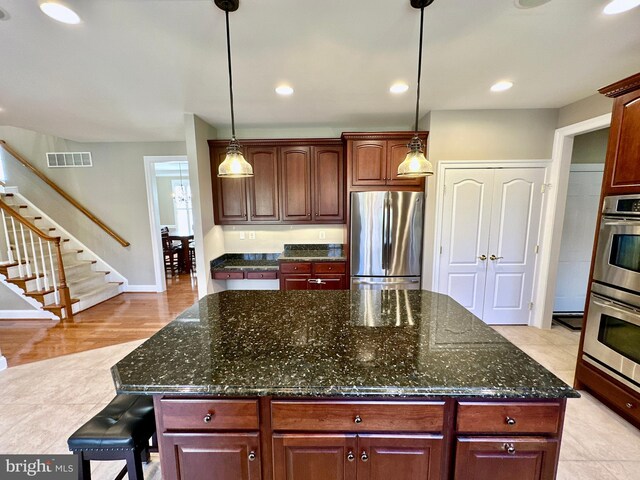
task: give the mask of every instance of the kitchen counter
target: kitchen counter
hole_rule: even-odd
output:
[[[211,261],[210,266],[211,272],[222,272],[230,270],[241,271],[263,271],[278,270],[278,261],[279,253],[247,253],[243,254],[225,254]]]
[[[284,251],[277,259],[281,262],[298,262],[321,261],[328,261],[345,262],[347,259],[345,249],[345,245],[341,244],[286,244]]]
[[[562,398],[579,396],[575,391],[449,297],[430,291],[229,291],[207,296],[191,307],[111,369],[118,393],[213,395],[218,396],[341,397],[460,397],[505,398]]]

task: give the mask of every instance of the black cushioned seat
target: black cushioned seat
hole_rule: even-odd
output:
[[[139,395],[117,395],[106,407],[69,437],[68,442],[69,449],[79,455],[81,472],[80,479],[90,480],[89,460],[127,460],[127,467],[116,477],[121,479],[128,470],[130,479],[142,479],[142,459],[147,461],[149,457],[149,439],[154,435],[156,430],[152,397]]]

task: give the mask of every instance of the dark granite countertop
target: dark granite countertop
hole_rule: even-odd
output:
[[[579,396],[574,390],[449,297],[425,291],[228,291],[204,297],[111,369],[118,393],[142,393],[203,394],[227,396],[410,397],[562,398]]]
[[[253,271],[278,270],[278,261],[279,253],[246,253],[242,254],[225,254],[215,259],[210,262],[210,268],[212,272],[233,270],[242,271]]]
[[[346,261],[345,245],[339,244],[286,244],[283,252],[279,258],[279,262],[321,261]]]

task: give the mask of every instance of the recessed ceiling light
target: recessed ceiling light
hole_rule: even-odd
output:
[[[398,94],[404,93],[408,91],[409,87],[406,83],[402,82],[397,82],[392,85],[389,90],[391,93]]]
[[[634,8],[640,5],[640,0],[613,0],[604,7],[603,13],[609,15],[613,15],[625,12]]]
[[[508,90],[513,87],[513,82],[509,81],[500,81],[492,85],[490,90],[493,92],[502,92]]]
[[[67,24],[79,24],[81,20],[77,13],[67,6],[57,2],[47,1],[40,4],[41,11],[54,20]]]
[[[282,86],[278,86],[275,90],[277,94],[284,96],[288,96],[293,94],[294,93],[294,89],[290,86],[286,85],[280,85]]]
[[[514,3],[517,8],[524,9],[529,9],[538,7],[550,2],[552,0],[514,0]]]

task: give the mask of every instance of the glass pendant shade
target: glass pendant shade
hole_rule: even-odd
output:
[[[218,177],[231,178],[240,178],[251,177],[254,175],[252,166],[246,160],[243,155],[239,144],[233,140],[227,149],[227,153],[224,161],[219,166],[218,173]]]
[[[418,137],[414,137],[408,146],[410,149],[405,158],[398,168],[397,175],[400,177],[421,177],[434,175],[433,166],[423,153],[422,143]]]

